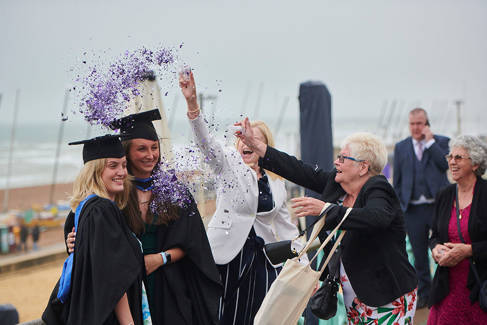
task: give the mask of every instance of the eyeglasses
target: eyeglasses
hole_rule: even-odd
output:
[[[365,160],[358,159],[351,157],[340,154],[339,155],[338,153],[337,158],[340,163],[344,163],[344,160],[347,159],[358,162],[364,162]]]
[[[456,162],[461,160],[464,159],[471,159],[471,157],[467,157],[459,155],[455,155],[449,154],[445,156],[446,160],[449,161],[452,159]]]

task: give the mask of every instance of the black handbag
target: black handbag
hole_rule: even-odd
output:
[[[480,308],[487,313],[487,280],[482,283],[479,276],[475,263],[472,258],[469,258],[470,266],[472,270],[478,284],[480,288],[478,296],[479,304]],[[456,206],[457,224],[457,228],[459,236],[462,242],[465,243],[464,237],[461,232],[460,219],[459,203],[458,196],[458,185],[456,188]]]
[[[264,250],[265,254],[269,260],[273,265],[277,265],[282,263],[286,261],[287,259],[291,259],[298,256],[299,253],[294,249],[292,247],[292,242],[298,238],[304,235],[306,231],[313,227],[315,223],[321,219],[334,205],[330,204],[318,217],[316,220],[303,230],[302,230],[296,238],[292,240],[286,240],[269,243],[264,245]]]
[[[283,240],[285,241],[280,241],[272,243],[266,244],[264,247],[265,254],[270,261],[273,265],[277,265],[287,260],[298,256],[298,252],[291,247],[293,240]]]
[[[329,268],[329,273],[323,282],[322,285],[310,299],[309,306],[313,314],[317,317],[321,319],[327,320],[335,316],[337,309],[337,300],[338,302],[337,294],[339,287],[340,252],[340,248],[337,248],[328,266]]]

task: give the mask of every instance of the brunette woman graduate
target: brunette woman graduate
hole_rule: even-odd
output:
[[[48,325],[55,324],[143,324],[142,308],[143,294],[142,288],[143,260],[140,244],[129,228],[119,208],[124,208],[128,199],[130,183],[127,178],[126,157],[119,136],[106,136],[69,144],[84,144],[83,151],[84,166],[74,183],[71,210],[67,222],[76,223],[76,250],[64,265],[63,274],[54,289],[42,317],[43,321]],[[73,259],[70,267],[69,259]]]

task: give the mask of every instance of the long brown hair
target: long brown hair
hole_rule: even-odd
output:
[[[147,211],[145,223],[142,218],[140,209],[139,208],[139,201],[136,187],[132,186],[130,190],[127,204],[123,210],[127,223],[131,229],[133,231],[137,234],[142,234],[145,229],[145,224],[166,225],[170,223],[170,222],[179,218],[177,206],[167,201],[158,204],[157,211],[158,209],[158,214],[156,218],[152,212],[150,206],[153,200],[152,195],[149,203],[149,207]],[[129,153],[132,144],[132,140],[121,141],[126,154],[127,162],[127,170],[132,176],[132,164]],[[161,158],[159,154],[158,164],[160,162]],[[160,149],[160,144],[158,141],[158,145]]]

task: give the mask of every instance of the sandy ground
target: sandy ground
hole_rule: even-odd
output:
[[[32,205],[43,205],[49,203],[51,187],[50,185],[41,185],[43,186],[38,186],[18,188],[10,189],[8,195],[8,209],[28,209],[32,207]],[[67,200],[72,190],[72,183],[65,184],[56,184],[54,190],[54,202],[61,200]],[[5,190],[0,190],[0,211],[3,211],[3,201]]]
[[[29,268],[11,273],[0,275],[0,304],[9,303],[15,306],[19,312],[20,322],[24,322],[40,318],[44,309],[47,305],[48,299],[61,273],[64,260],[61,259],[42,265]]]
[[[46,305],[51,292],[61,273],[64,259],[60,259],[55,261],[21,270],[0,274],[0,304],[9,303],[15,306],[18,310],[21,322],[39,319]],[[42,232],[38,244],[40,250],[63,241],[63,231],[62,227],[58,227]],[[29,251],[5,255],[0,255],[0,259],[10,256],[26,255],[31,254],[32,242],[30,236],[28,242]]]

